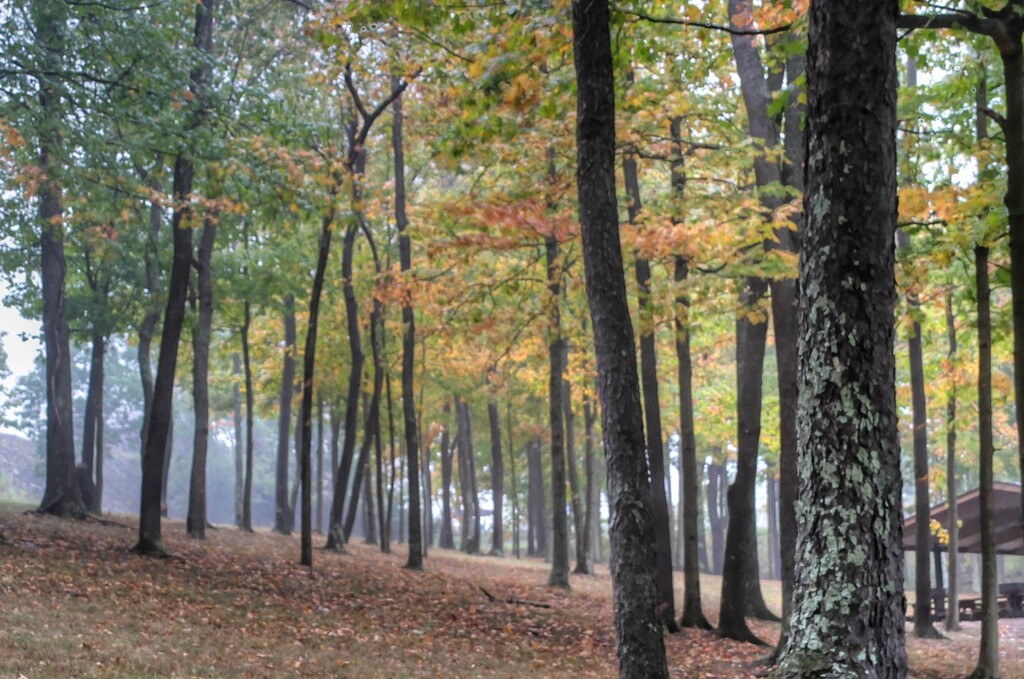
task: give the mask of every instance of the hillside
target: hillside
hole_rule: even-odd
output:
[[[106,522],[69,522],[22,512],[9,505],[0,505],[0,649],[0,676],[55,677],[351,677],[361,679],[411,677],[615,677],[616,671],[609,579],[605,567],[595,576],[572,576],[571,592],[544,587],[548,566],[538,560],[497,559],[432,549],[421,574],[403,570],[404,547],[386,556],[373,547],[354,543],[346,556],[315,551],[313,570],[298,567],[298,539],[261,532],[247,535],[223,526],[202,543],[185,539],[181,521],[166,521],[163,536],[174,557],[164,560],[141,558],[128,551],[135,537],[133,516]],[[752,664],[764,655],[764,649],[720,640],[705,632],[686,631],[666,637],[673,678],[748,678],[765,668]],[[978,623],[967,623],[964,631],[942,641],[910,640],[912,676],[938,678],[963,676],[971,670],[977,650]],[[1001,620],[1000,647],[1004,676],[1024,676],[1023,620]],[[702,576],[706,611],[713,620],[721,580]],[[754,622],[755,631],[770,642],[776,639],[778,626]],[[767,598],[777,604],[777,583],[765,582]]]

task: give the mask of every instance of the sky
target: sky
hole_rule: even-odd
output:
[[[7,357],[7,364],[11,373],[2,383],[2,387],[11,387],[17,378],[31,371],[36,357],[43,350],[39,337],[41,327],[39,322],[26,320],[14,309],[8,307],[0,302],[0,339]],[[0,414],[8,409],[6,389],[0,389]],[[6,295],[7,287],[0,281],[0,300]],[[9,433],[18,433],[1,425],[0,432]]]

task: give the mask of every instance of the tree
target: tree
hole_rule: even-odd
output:
[[[43,179],[38,195],[43,309],[43,330],[46,360],[46,486],[39,510],[61,516],[80,514],[84,508],[78,489],[75,471],[72,415],[70,347],[65,301],[66,265],[64,247],[64,220],[60,174],[63,161],[62,134],[62,87],[59,76],[64,56],[67,25],[66,9],[62,2],[40,0],[30,5],[41,61],[37,78],[39,107],[38,160]]]
[[[983,112],[999,124],[1005,134],[1007,179],[1004,201],[1009,216],[1010,273],[1013,302],[1014,372],[1014,385],[1017,429],[1018,471],[1024,472],[1024,365],[1024,0],[1006,0],[999,9],[994,9],[980,3],[955,3],[946,14],[908,14],[899,17],[899,27],[913,29],[956,29],[990,37],[998,50],[1003,67],[1006,107],[1004,116],[986,107]],[[1020,522],[1024,528],[1024,496],[1021,497]]]
[[[895,54],[897,3],[886,0],[852,4],[812,0],[809,20],[807,149],[799,318],[799,357],[798,464],[800,496],[793,610],[788,643],[773,677],[846,676],[903,677],[907,672],[904,626],[901,484],[895,400],[894,323],[894,239],[896,212],[896,79]]]
[[[173,243],[173,259],[169,278],[162,336],[150,418],[144,451],[139,529],[139,540],[134,549],[143,554],[160,555],[165,553],[161,537],[161,498],[169,433],[178,347],[184,316],[188,284],[192,260],[191,209],[190,203],[195,168],[191,150],[184,150],[175,159],[173,190],[175,205],[172,221]],[[208,88],[212,78],[212,65],[205,59],[213,50],[213,16],[217,0],[203,0],[196,7],[193,45],[199,54],[189,76],[192,112],[188,128],[191,132],[202,126],[209,111]]]
[[[573,1],[573,42],[577,88],[577,186],[587,293],[594,331],[602,421],[607,464],[610,508],[611,567],[620,676],[626,679],[655,679],[668,676],[664,645],[656,616],[657,590],[652,576],[655,562],[651,504],[633,330],[627,302],[621,246],[618,234],[618,211],[615,190],[615,108],[609,10],[607,0]]]

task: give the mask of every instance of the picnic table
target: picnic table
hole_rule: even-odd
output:
[[[1024,617],[1024,582],[1012,582],[998,585],[997,604],[1000,617]],[[982,596],[977,593],[963,593],[958,596],[958,606],[961,620],[976,620],[980,618],[981,612]],[[945,588],[933,588],[929,599],[932,621],[939,621],[945,619],[947,594]],[[912,620],[916,602],[908,602],[908,620]]]

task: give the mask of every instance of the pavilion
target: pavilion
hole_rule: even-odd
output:
[[[1020,520],[1021,485],[1012,483],[993,482],[993,493],[994,530],[997,553],[1007,555],[1024,555],[1024,532]],[[963,553],[981,553],[980,492],[977,488],[963,494],[956,498],[959,537],[958,552]],[[904,527],[903,548],[908,552],[916,549],[916,517],[912,515],[905,520]],[[949,505],[947,501],[930,509],[930,518],[940,523],[943,528],[947,528]],[[932,544],[931,548],[946,551],[946,546]]]

